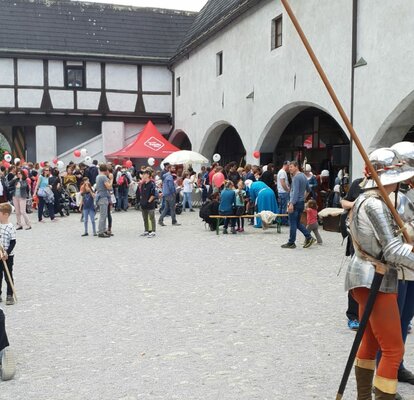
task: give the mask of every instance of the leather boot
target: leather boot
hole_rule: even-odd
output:
[[[380,390],[377,388],[374,389],[375,396],[375,400],[394,400],[396,395],[395,393],[393,394],[385,393]]]
[[[357,400],[372,400],[372,385],[374,373],[374,370],[362,368],[358,366],[355,366],[355,374],[357,386]]]

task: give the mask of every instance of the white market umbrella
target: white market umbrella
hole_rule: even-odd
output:
[[[187,164],[208,164],[209,160],[205,157],[197,152],[185,150],[181,150],[173,153],[168,156],[163,160],[163,164],[168,163],[172,165]]]

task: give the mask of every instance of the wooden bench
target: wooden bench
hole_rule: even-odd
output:
[[[246,214],[239,216],[232,215],[228,216],[220,215],[210,215],[209,218],[216,219],[216,234],[219,235],[219,229],[221,220],[227,219],[233,219],[246,218],[250,219],[255,217],[260,218],[260,215],[244,215]],[[286,217],[289,215],[287,214],[276,214],[276,220],[277,232],[281,234],[281,222],[280,218],[282,217]]]

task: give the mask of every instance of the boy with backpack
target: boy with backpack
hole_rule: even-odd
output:
[[[118,209],[123,209],[121,210],[127,211],[128,209],[128,199],[129,185],[131,181],[127,173],[126,169],[122,169],[117,179],[118,189],[118,198],[119,200]]]

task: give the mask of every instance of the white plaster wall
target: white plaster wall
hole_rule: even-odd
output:
[[[14,107],[14,90],[12,89],[0,89],[0,107],[5,107],[10,108]]]
[[[137,91],[138,87],[138,83],[137,66],[130,65],[112,64],[106,64],[106,85],[107,89],[126,90]]]
[[[269,1],[255,8],[190,54],[189,59],[185,58],[174,66],[175,76],[181,78],[181,96],[176,97],[175,117],[176,129],[181,129],[188,134],[195,150],[199,150],[206,133],[217,121],[225,121],[234,126],[239,133],[246,148],[248,159],[252,159],[251,153],[260,145],[260,139],[266,132],[268,124],[276,113],[288,104],[299,102],[313,103],[328,111],[339,122],[339,117],[296,32],[279,2]],[[352,1],[338,0],[334,2],[313,0],[292,0],[291,4],[331,81],[348,114],[350,109]],[[271,20],[283,13],[283,47],[271,51]],[[221,77],[216,77],[216,53],[223,51],[224,59],[224,73]],[[254,90],[255,100],[245,98]],[[296,74],[296,87],[294,84]],[[273,148],[267,150],[273,152]]]
[[[355,69],[355,113],[354,122],[355,128],[366,148],[374,149],[379,146],[390,145],[402,139],[401,135],[407,132],[410,126],[414,125],[414,114],[406,120],[410,123],[401,129],[397,126],[398,135],[394,135],[392,129],[385,134],[388,137],[375,137],[384,122],[393,111],[414,88],[413,76],[414,54],[414,31],[413,27],[414,15],[414,2],[409,0],[398,0],[382,2],[380,6],[376,0],[365,0],[359,2],[358,51],[358,58],[362,57],[367,61],[367,65]],[[355,174],[360,175],[363,167],[363,162],[357,150],[353,150],[353,161]]]
[[[95,110],[99,109],[98,108],[101,94],[100,92],[87,92],[79,91],[77,94],[77,101],[78,109]]]
[[[49,161],[56,157],[57,153],[57,135],[55,126],[36,126],[36,161]]]
[[[49,86],[56,87],[63,87],[64,85],[64,72],[63,63],[62,61],[50,60],[49,63],[48,75],[49,81]]]
[[[167,95],[143,95],[143,99],[145,107],[146,113],[172,113],[172,101],[171,96]]]
[[[21,85],[39,86],[43,86],[44,81],[43,66],[43,60],[31,60],[19,59],[17,68],[18,70],[18,84]]]
[[[135,109],[137,98],[137,94],[112,93],[107,93],[107,98],[110,111],[118,111],[133,112]]]
[[[14,85],[14,74],[13,59],[0,59],[0,85]]]
[[[99,63],[90,63],[89,61],[86,65],[86,86],[88,89],[93,88],[100,89],[101,87],[101,67]]]
[[[44,91],[43,90],[31,89],[19,89],[18,92],[18,102],[19,108],[40,108],[43,95]]]
[[[74,107],[74,95],[73,91],[61,90],[50,90],[50,95],[53,107],[53,108],[58,109],[73,109]]]
[[[159,91],[172,92],[172,74],[167,67],[157,66],[142,66],[142,81],[143,91]]]
[[[144,129],[145,125],[146,124],[132,124],[126,123],[125,126],[125,141],[124,145],[127,145],[133,142],[136,138],[139,133]]]
[[[103,154],[106,155],[112,153],[119,150],[124,147],[125,133],[125,125],[123,122],[119,122],[103,121],[102,124],[102,132]]]

